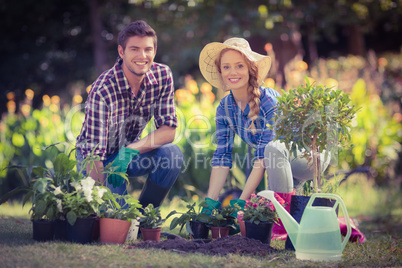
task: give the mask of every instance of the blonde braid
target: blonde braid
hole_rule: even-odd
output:
[[[259,88],[248,87],[250,88],[248,89],[249,95],[249,107],[250,109],[248,117],[252,122],[249,127],[251,130],[254,135],[256,133],[256,129],[255,120],[258,120],[258,117],[260,109],[260,98],[261,94]]]
[[[258,119],[260,108],[260,99],[261,93],[259,88],[260,84],[258,80],[258,69],[257,65],[253,62],[249,61],[249,73],[250,73],[248,93],[249,93],[249,105],[250,111],[248,116],[252,123],[250,124],[250,128],[253,134],[257,133],[256,132],[255,120],[259,120]]]

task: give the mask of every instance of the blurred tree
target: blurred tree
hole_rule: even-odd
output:
[[[108,62],[107,53],[106,43],[101,34],[105,31],[102,25],[102,20],[100,12],[100,8],[99,4],[97,0],[89,0],[90,16],[90,21],[92,33],[92,39],[94,55],[94,61],[96,72],[99,74],[106,70],[109,66]]]
[[[39,95],[46,92],[52,95],[66,89],[68,85],[78,80],[85,79],[92,75],[91,41],[88,37],[90,32],[87,19],[88,7],[79,0],[64,1],[60,0],[43,0],[39,1],[31,0],[22,0],[20,1],[0,1],[0,10],[1,24],[0,28],[2,39],[0,50],[2,54],[0,83],[1,93],[2,109],[6,106],[4,105],[5,94],[9,91],[15,91],[17,99],[22,98],[26,89],[30,87]],[[40,97],[33,101],[42,101]]]
[[[14,91],[18,98],[29,86],[38,95],[57,91],[66,92],[70,84],[80,79],[88,86],[102,71],[110,67],[117,57],[116,42],[118,32],[131,21],[144,19],[155,28],[159,37],[159,45],[156,60],[171,65],[177,86],[183,85],[185,75],[190,74],[199,78],[198,61],[199,52],[206,43],[213,41],[223,41],[230,36],[240,36],[249,40],[254,51],[265,53],[265,43],[270,42],[276,55],[277,64],[270,74],[275,79],[275,71],[281,74],[285,65],[296,57],[301,57],[311,65],[320,55],[325,57],[350,53],[363,54],[367,49],[399,50],[402,39],[401,31],[402,3],[390,0],[338,0],[328,4],[315,0],[250,0],[246,1],[234,0],[91,0],[84,1],[76,0],[20,0],[20,1],[0,1],[1,31],[2,40],[0,46],[3,56],[0,65],[0,90],[0,107],[5,107],[4,99],[6,91]],[[287,83],[278,81],[281,88]]]

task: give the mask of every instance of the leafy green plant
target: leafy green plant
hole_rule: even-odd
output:
[[[33,183],[32,188],[30,192],[33,196],[32,201],[32,206],[30,210],[31,214],[31,219],[35,221],[43,220],[47,220],[51,221],[57,218],[60,206],[58,206],[61,200],[56,197],[57,193],[57,189],[53,186],[51,178],[39,178]]]
[[[262,197],[252,194],[250,199],[246,200],[245,207],[243,213],[243,220],[252,222],[258,225],[261,222],[275,222],[277,219],[277,214],[273,206],[269,201]]]
[[[306,86],[302,85],[278,97],[277,110],[274,127],[272,126],[276,133],[275,140],[279,140],[283,141],[291,154],[295,157],[302,157],[307,159],[314,172],[313,183],[315,192],[320,192],[321,180],[320,160],[320,153],[326,151],[325,159],[337,148],[346,147],[350,138],[349,128],[358,109],[351,102],[349,95],[344,93],[340,90],[334,90],[325,86],[312,84],[306,79]],[[298,156],[298,151],[303,153]]]
[[[130,221],[128,220],[135,219],[141,216],[141,212],[139,210],[142,206],[137,199],[130,195],[120,195],[112,192],[108,188],[103,197],[104,202],[100,206],[99,211],[100,209],[100,216],[105,218],[109,218]],[[122,205],[126,203],[126,206]]]
[[[398,164],[398,159],[401,155],[402,149],[402,117],[400,112],[392,111],[396,106],[390,102],[380,98],[390,93],[383,91],[386,85],[379,86],[359,78],[354,84],[350,96],[354,104],[358,105],[361,109],[353,122],[353,127],[351,130],[351,142],[353,146],[351,150],[345,150],[340,153],[339,158],[342,168],[346,170],[353,169],[363,166],[370,166],[372,175],[378,185],[383,185],[398,177],[395,169]],[[375,88],[381,89],[381,95],[370,89]],[[400,99],[396,96],[391,99]]]
[[[326,193],[331,193],[336,194],[339,187],[339,185],[342,180],[342,176],[336,175],[330,179],[322,180],[321,187],[321,192]],[[312,180],[307,180],[300,184],[296,189],[296,194],[306,196],[310,196],[312,195],[314,191],[313,182]]]
[[[70,184],[75,190],[63,194],[62,199],[62,207],[68,221],[70,225],[74,225],[78,217],[79,218],[84,218],[98,213],[100,205],[104,202],[103,197],[104,193],[106,193],[108,189],[103,186],[94,186],[95,182],[90,176],[78,182],[79,181],[75,181]]]
[[[220,209],[216,209],[212,210],[210,222],[209,220],[208,225],[211,227],[229,227],[233,229],[236,229],[237,219],[233,214],[239,209],[236,208],[231,206],[227,206]]]
[[[162,218],[160,211],[160,207],[158,207],[154,208],[153,204],[150,203],[144,210],[139,220],[140,224],[140,228],[149,229],[155,229],[160,227],[165,221],[166,220]]]
[[[178,212],[175,210],[170,212],[166,218],[167,219],[172,216],[176,214],[182,214],[178,217],[175,217],[171,222],[170,226],[170,230],[171,230],[175,229],[179,224],[180,226],[180,233],[185,225],[186,227],[187,232],[193,235],[193,232],[190,225],[190,221],[199,221],[203,223],[207,223],[211,220],[211,216],[201,212],[203,207],[208,207],[208,206],[204,200],[198,204],[198,211],[196,211],[196,202],[190,204],[188,200],[187,201],[187,206],[186,204],[187,211],[183,213],[182,212]],[[182,200],[186,201],[185,199]]]
[[[32,199],[32,206],[31,211],[33,220],[47,219],[50,220],[63,217],[62,208],[62,199],[61,194],[70,190],[69,183],[80,180],[81,176],[79,173],[74,170],[76,163],[76,161],[69,159],[69,156],[60,152],[52,163],[53,168],[52,169],[39,166],[24,166],[20,165],[7,167],[26,171],[29,179],[29,186],[21,186],[16,188],[1,197],[0,203],[3,203],[15,195],[21,192],[25,192],[26,194],[23,201],[23,206],[28,200]],[[44,148],[47,149],[51,146]]]

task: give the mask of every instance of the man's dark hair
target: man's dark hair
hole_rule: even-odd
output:
[[[148,25],[145,21],[141,20],[130,23],[128,26],[127,26],[119,33],[118,38],[118,45],[122,46],[124,50],[125,48],[129,38],[135,36],[139,36],[143,37],[147,36],[149,37],[153,37],[154,41],[154,47],[156,50],[157,46],[157,38],[156,33],[152,27]]]

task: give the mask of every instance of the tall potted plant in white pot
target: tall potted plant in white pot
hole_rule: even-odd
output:
[[[287,93],[283,91],[283,95],[278,98],[277,111],[273,128],[276,134],[275,140],[280,140],[285,144],[291,155],[308,159],[309,167],[313,169],[312,188],[310,193],[316,193],[321,192],[323,183],[322,178],[321,161],[328,161],[329,157],[336,156],[337,150],[348,147],[350,138],[350,134],[349,130],[353,119],[358,109],[351,102],[349,95],[338,89],[332,89],[322,85],[311,83],[306,77],[306,84],[291,90]],[[290,211],[291,215],[295,204],[306,205],[308,201],[309,197],[305,197],[302,202],[296,199],[301,197],[294,194],[291,201]],[[292,215],[299,223],[305,207],[299,207],[294,209],[296,214]],[[321,159],[321,154],[324,154],[324,159]],[[294,246],[289,246],[290,250]]]

